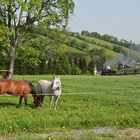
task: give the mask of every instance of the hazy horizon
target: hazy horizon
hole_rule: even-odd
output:
[[[86,30],[90,32],[97,32],[101,34],[101,35],[106,34],[112,35],[118,37],[118,39],[125,39],[128,41],[132,40],[132,41],[136,43],[140,43],[140,37],[139,39],[140,33],[140,20],[138,16],[140,12],[140,7],[139,9],[140,4],[140,0],[118,0],[114,1],[110,0],[102,1],[104,0],[87,0],[85,1],[75,0],[75,9],[73,17],[72,15],[71,17],[69,25],[69,30],[75,32],[81,32],[82,30]]]

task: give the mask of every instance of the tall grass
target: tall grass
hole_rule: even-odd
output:
[[[121,128],[134,127],[140,127],[140,84],[139,86],[140,81],[139,77],[127,76],[112,76],[110,77],[106,76],[102,77],[88,76],[61,76],[62,84],[62,95],[58,104],[57,111],[48,108],[49,100],[48,96],[45,99],[45,105],[41,108],[33,108],[33,100],[32,96],[29,96],[29,106],[19,108],[17,107],[19,98],[12,96],[0,96],[0,133],[2,134],[13,133],[26,132],[30,132],[57,131],[55,130],[63,131],[73,129],[89,129],[97,127],[109,126]],[[16,76],[13,78],[17,80],[22,79],[32,82],[35,86],[40,79],[45,79],[52,80],[52,76],[37,75],[35,76]]]

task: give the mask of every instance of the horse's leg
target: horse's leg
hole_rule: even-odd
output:
[[[44,99],[45,95],[42,95],[41,98],[41,106],[43,106]]]
[[[50,103],[49,108],[51,108],[52,107],[53,97],[54,96],[50,96]]]
[[[21,105],[23,97],[23,95],[20,95],[19,106]]]
[[[0,95],[3,95],[4,93],[2,89],[0,89]]]
[[[24,99],[25,105],[27,105],[28,98],[28,94],[25,94],[23,95]]]
[[[55,103],[54,108],[56,111],[56,107],[59,99],[59,96],[55,96]]]

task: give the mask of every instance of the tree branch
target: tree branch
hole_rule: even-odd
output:
[[[11,4],[9,4],[8,7],[7,12],[8,10],[8,27],[10,31],[11,29],[11,18],[12,20],[11,13]]]

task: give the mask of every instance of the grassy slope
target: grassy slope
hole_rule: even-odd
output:
[[[109,46],[111,50],[113,47],[114,46],[122,47],[122,46],[116,44],[106,41],[96,38],[88,36],[80,35],[83,37],[90,40],[91,42],[92,40],[97,43],[98,43]],[[126,50],[128,49],[124,47],[122,48],[125,50]]]
[[[44,107],[36,109],[32,107],[33,101],[31,95],[28,102],[32,105],[28,107],[16,108],[19,98],[15,97],[11,97],[3,96],[0,99],[0,133],[6,133],[12,132],[16,133],[21,132],[33,132],[54,131],[58,130],[63,131],[73,129],[91,129],[91,128],[108,126],[121,128],[120,127],[126,128],[133,127],[140,127],[140,100],[139,102],[140,97],[139,78],[135,77],[129,77],[125,76],[121,77],[117,76],[113,77],[108,77],[78,76],[62,76],[62,95],[56,111],[47,107],[49,100],[46,96]],[[15,79],[24,79],[28,80],[32,82],[36,85],[37,81],[41,79],[52,79],[52,76],[45,76],[15,76]]]
[[[104,49],[105,50],[105,54],[109,57],[112,58],[117,56],[117,53],[113,51],[106,48],[102,47],[98,45],[93,45],[95,44],[88,43],[75,37],[71,37],[71,39],[75,39],[76,41],[80,43],[84,43],[88,44],[89,48],[88,47],[88,51],[92,50],[93,48],[98,49]]]
[[[65,44],[64,43],[63,47],[67,52],[71,52],[75,54],[82,55],[87,55],[87,52],[80,50],[71,46],[69,46]]]
[[[138,52],[134,50],[130,49],[132,50],[129,49],[119,45],[108,42],[103,40],[91,37],[87,36],[81,36],[83,37],[87,38],[85,39],[93,40],[97,43],[98,43],[109,46],[111,50],[112,48],[112,46],[116,46],[117,48],[117,46],[122,48],[124,51],[128,52],[130,50],[130,52],[132,55],[139,56],[140,54],[140,52]]]
[[[75,48],[71,46],[64,44],[63,45],[64,49],[69,52],[71,52],[78,55],[84,55],[89,56],[89,51],[93,49],[104,49],[105,53],[105,55],[106,55],[108,59],[114,58],[119,55],[118,54],[118,53],[115,52],[111,50],[113,47],[113,46],[117,47],[121,47],[124,51],[128,52],[128,49],[119,45],[115,44],[99,39],[92,37],[81,35],[79,35],[87,40],[92,41],[93,41],[97,44],[95,45],[94,43],[90,43],[84,40],[77,38],[75,34],[75,36],[69,36],[71,35],[67,36],[69,41],[70,38],[70,40],[74,40],[73,39],[77,41],[80,45],[80,43],[84,43],[88,45],[89,47],[87,51],[85,51],[81,49],[81,50],[77,48]],[[140,53],[133,50],[132,49],[130,53],[133,55],[138,56],[140,55]],[[101,45],[105,45],[109,48],[107,48],[104,46]],[[43,37],[41,34],[40,37]],[[66,37],[65,35],[64,38]]]
[[[119,55],[118,54],[118,53],[115,52],[111,50],[113,47],[113,46],[120,47],[129,55],[131,56],[129,57],[135,57],[133,56],[138,57],[140,56],[140,52],[139,52],[132,50],[129,49],[119,45],[111,43],[112,42],[109,42],[99,39],[92,37],[80,35],[86,39],[88,39],[88,40],[96,42],[97,45],[93,44],[94,43],[89,43],[85,41],[72,36],[71,39],[75,39],[76,41],[80,43],[83,42],[89,45],[89,47],[88,51],[89,51],[94,48],[97,49],[102,49],[102,47],[105,51],[105,55],[106,54],[108,58],[114,58]],[[68,50],[74,53],[80,54],[84,54],[87,55],[85,54],[89,55],[87,53],[81,50],[75,49],[77,48],[72,49],[72,47],[68,46],[66,47],[70,48]],[[106,45],[109,47],[107,48],[106,48],[102,46],[100,46],[100,44],[102,45]]]

